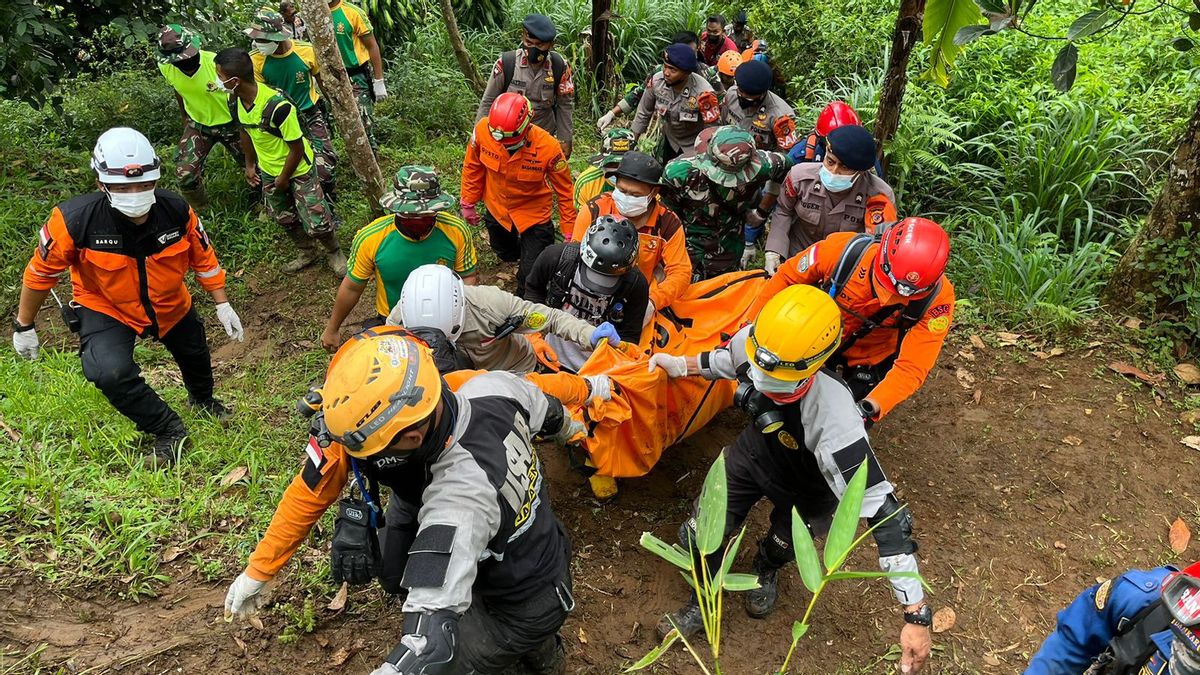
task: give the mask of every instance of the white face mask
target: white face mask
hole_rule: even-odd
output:
[[[800,386],[804,384],[804,380],[798,381],[787,381],[776,379],[751,361],[749,371],[750,379],[758,391],[767,394],[772,394],[786,396],[794,393]]]
[[[280,45],[279,43],[271,41],[257,41],[253,41],[253,51],[261,54],[265,56],[270,56],[276,53]]]
[[[629,195],[620,189],[616,187],[612,193],[615,205],[621,214],[628,217],[636,217],[645,213],[648,209],[650,201],[650,196],[645,196],[637,197]]]
[[[132,218],[136,218],[147,214],[156,201],[154,188],[137,192],[114,192],[106,190],[112,207],[126,216]]]
[[[216,91],[220,91],[228,93],[234,92],[236,86],[230,86],[225,83],[237,79],[235,78],[229,78],[229,80],[222,81],[218,76],[214,81],[214,86]]]

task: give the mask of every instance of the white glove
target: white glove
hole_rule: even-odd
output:
[[[554,436],[554,440],[560,445],[567,445],[572,438],[582,433],[586,433],[586,428],[583,423],[578,421],[571,417],[567,417],[562,429]]]
[[[611,110],[600,117],[597,122],[598,131],[603,132],[610,126],[611,126],[615,118],[615,112]]]
[[[599,399],[603,401],[610,401],[612,395],[611,380],[607,375],[602,375],[586,376],[584,379],[589,383],[591,394],[590,399]]]
[[[654,372],[658,368],[662,368],[669,378],[674,378],[683,377],[687,376],[687,363],[685,357],[681,356],[676,356],[660,352],[651,355],[648,364],[648,372]]]
[[[378,668],[372,671],[370,675],[402,675],[401,671],[393,664],[386,662]]]
[[[235,311],[227,301],[216,305],[216,311],[217,317],[225,330],[229,338],[240,342],[244,341],[244,331],[239,317]]]
[[[258,596],[267,582],[255,580],[243,572],[235,580],[230,586],[225,600],[224,611],[225,622],[230,622],[235,615],[240,619],[247,619],[256,613],[264,600]]]
[[[384,79],[381,78],[377,79],[373,79],[372,83],[374,96],[376,100],[381,100],[387,97],[388,95],[386,88]]]
[[[758,252],[757,246],[752,243],[746,243],[744,252],[741,257],[740,266],[742,270],[746,270],[754,261]]]
[[[13,332],[13,345],[18,355],[28,360],[36,360],[38,356],[40,343],[35,329],[31,329],[27,331],[17,332]]]
[[[764,268],[769,275],[774,276],[783,260],[780,254],[772,251],[767,251],[765,254],[765,263]]]

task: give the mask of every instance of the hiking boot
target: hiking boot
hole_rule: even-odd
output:
[[[679,609],[664,616],[657,625],[657,631],[660,639],[665,638],[668,633],[677,628],[683,638],[690,638],[703,630],[703,619],[698,601],[693,593],[685,605]]]
[[[339,277],[344,277],[347,272],[347,258],[340,249],[325,253],[326,262],[330,269]]]
[[[762,619],[769,615],[774,609],[778,595],[778,578],[779,568],[756,570],[760,587],[745,592],[744,599],[746,612],[751,618]]]
[[[144,464],[146,468],[154,470],[171,467],[182,454],[188,443],[189,439],[186,429],[179,423],[176,427],[161,434],[157,435],[151,449],[144,458]]]
[[[227,422],[232,418],[233,410],[215,398],[210,398],[205,401],[199,401],[189,398],[189,404],[198,410],[219,422],[223,423]]]
[[[302,249],[296,257],[282,266],[282,271],[289,274],[298,272],[313,264],[320,258],[322,254],[314,248],[309,249]]]

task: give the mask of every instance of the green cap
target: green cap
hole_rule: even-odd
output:
[[[713,134],[703,155],[698,162],[699,168],[713,182],[724,187],[733,187],[747,182],[754,178],[761,168],[762,162],[761,152],[756,149],[752,136],[748,131],[732,126],[725,126],[717,129]]]
[[[620,162],[622,155],[635,147],[636,139],[631,129],[620,127],[614,127],[607,130],[603,139],[600,153],[589,158],[589,163],[607,170],[615,169]]]
[[[266,8],[258,10],[250,27],[242,32],[253,40],[280,42],[286,41],[290,37],[283,31],[284,19],[279,12]]]
[[[432,166],[408,165],[402,167],[397,171],[393,185],[393,189],[380,199],[380,206],[391,213],[403,215],[420,215],[434,213],[453,208],[455,201],[450,195],[442,190],[439,180]]]
[[[158,36],[157,60],[161,63],[174,63],[194,57],[199,54],[200,40],[199,35],[193,31],[178,24],[168,24],[161,27]]]

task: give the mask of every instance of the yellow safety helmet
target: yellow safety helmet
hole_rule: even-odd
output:
[[[841,310],[829,295],[816,287],[805,285],[791,285],[768,301],[754,321],[745,344],[746,356],[752,363],[775,379],[783,381],[802,381],[812,376],[838,348],[842,334]]]
[[[418,341],[401,333],[365,331],[345,343],[334,356],[324,384],[319,390],[321,411],[330,436],[345,447],[348,453],[357,458],[364,458],[384,450],[401,431],[426,419],[434,412],[441,398],[442,382],[430,350]]]

